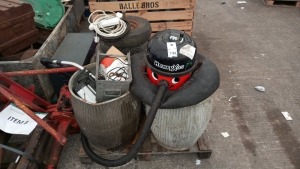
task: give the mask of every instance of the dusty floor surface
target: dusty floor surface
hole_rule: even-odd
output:
[[[300,8],[288,7],[267,7],[259,0],[251,0],[244,4],[237,4],[237,0],[202,0],[197,2],[195,15],[193,36],[197,43],[199,52],[214,61],[218,67],[221,75],[221,84],[219,89],[214,95],[214,107],[212,119],[207,130],[213,152],[211,158],[202,160],[200,165],[195,165],[196,154],[182,155],[162,155],[154,156],[151,161],[136,160],[125,166],[118,168],[163,169],[190,168],[233,169],[300,169],[300,74]],[[68,143],[63,151],[58,168],[106,168],[96,164],[88,165],[82,165],[78,159],[79,141],[79,135],[70,136]],[[281,111],[288,111],[294,121],[286,121],[282,115]],[[259,85],[266,87],[266,92],[258,92],[253,88]],[[225,139],[220,132],[228,132],[230,136]]]

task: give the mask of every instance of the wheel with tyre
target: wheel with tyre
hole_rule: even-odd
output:
[[[131,48],[139,46],[147,41],[151,35],[152,30],[149,21],[143,18],[135,16],[126,16],[125,19],[126,20],[128,21],[131,27],[129,33],[123,37],[122,38],[114,39],[103,39],[103,38],[100,40],[101,46],[105,47],[109,46],[114,46],[118,48]],[[105,50],[106,52],[107,48],[106,50],[102,48],[104,52]]]
[[[147,41],[145,42],[142,44],[141,44],[138,46],[127,48],[129,47],[123,48],[118,47],[116,48],[124,54],[127,54],[129,51],[131,55],[133,55],[142,51],[146,50],[147,44],[148,44]],[[112,45],[110,45],[106,43],[101,43],[100,46],[101,51],[105,52],[106,53]]]

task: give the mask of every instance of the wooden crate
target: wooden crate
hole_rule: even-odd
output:
[[[265,0],[265,4],[271,6],[289,6],[296,7],[300,7],[300,0]]]
[[[92,12],[96,10],[104,10],[119,11],[123,12],[126,11],[126,15],[132,15],[141,17],[146,19],[150,21],[152,28],[153,33],[167,29],[175,29],[184,31],[190,35],[192,35],[195,0],[145,0],[122,1],[108,2],[96,2],[96,0],[90,0],[89,3],[90,11]]]

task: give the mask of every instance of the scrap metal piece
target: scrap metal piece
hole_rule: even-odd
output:
[[[34,120],[44,129],[52,135],[59,143],[63,145],[65,144],[67,139],[62,135],[60,134],[54,129],[44,121],[41,119],[32,111],[26,106],[25,107],[24,103],[17,98],[6,90],[1,84],[0,86],[0,93],[10,101],[12,102],[19,108],[23,111],[30,117]]]
[[[255,88],[257,91],[264,92],[266,91],[265,87],[261,86],[256,86]]]
[[[64,68],[60,68],[50,69],[32,70],[17,71],[11,72],[3,72],[2,74],[8,77],[19,76],[28,76],[40,74],[40,75],[43,74],[48,74],[63,73],[74,72],[78,70],[78,68],[74,67],[68,67]]]

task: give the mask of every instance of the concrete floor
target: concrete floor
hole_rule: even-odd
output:
[[[207,129],[210,143],[213,150],[211,158],[202,160],[200,166],[195,164],[196,154],[182,155],[158,155],[153,157],[151,161],[134,160],[130,164],[118,168],[151,168],[174,169],[178,168],[241,169],[300,169],[300,163],[300,75],[300,30],[300,8],[288,7],[267,7],[259,0],[247,1],[247,4],[237,4],[237,0],[202,0],[197,2],[195,14],[193,36],[198,45],[198,51],[215,62],[221,72],[221,85],[219,89],[214,95],[214,107],[212,119]],[[106,168],[96,164],[88,165],[82,165],[78,160],[79,136],[75,135],[70,137],[63,151],[58,168]],[[294,121],[286,121],[282,115],[281,111],[288,111]],[[258,92],[253,88],[258,85],[266,87],[266,92]],[[225,139],[220,132],[228,132],[230,136]]]

